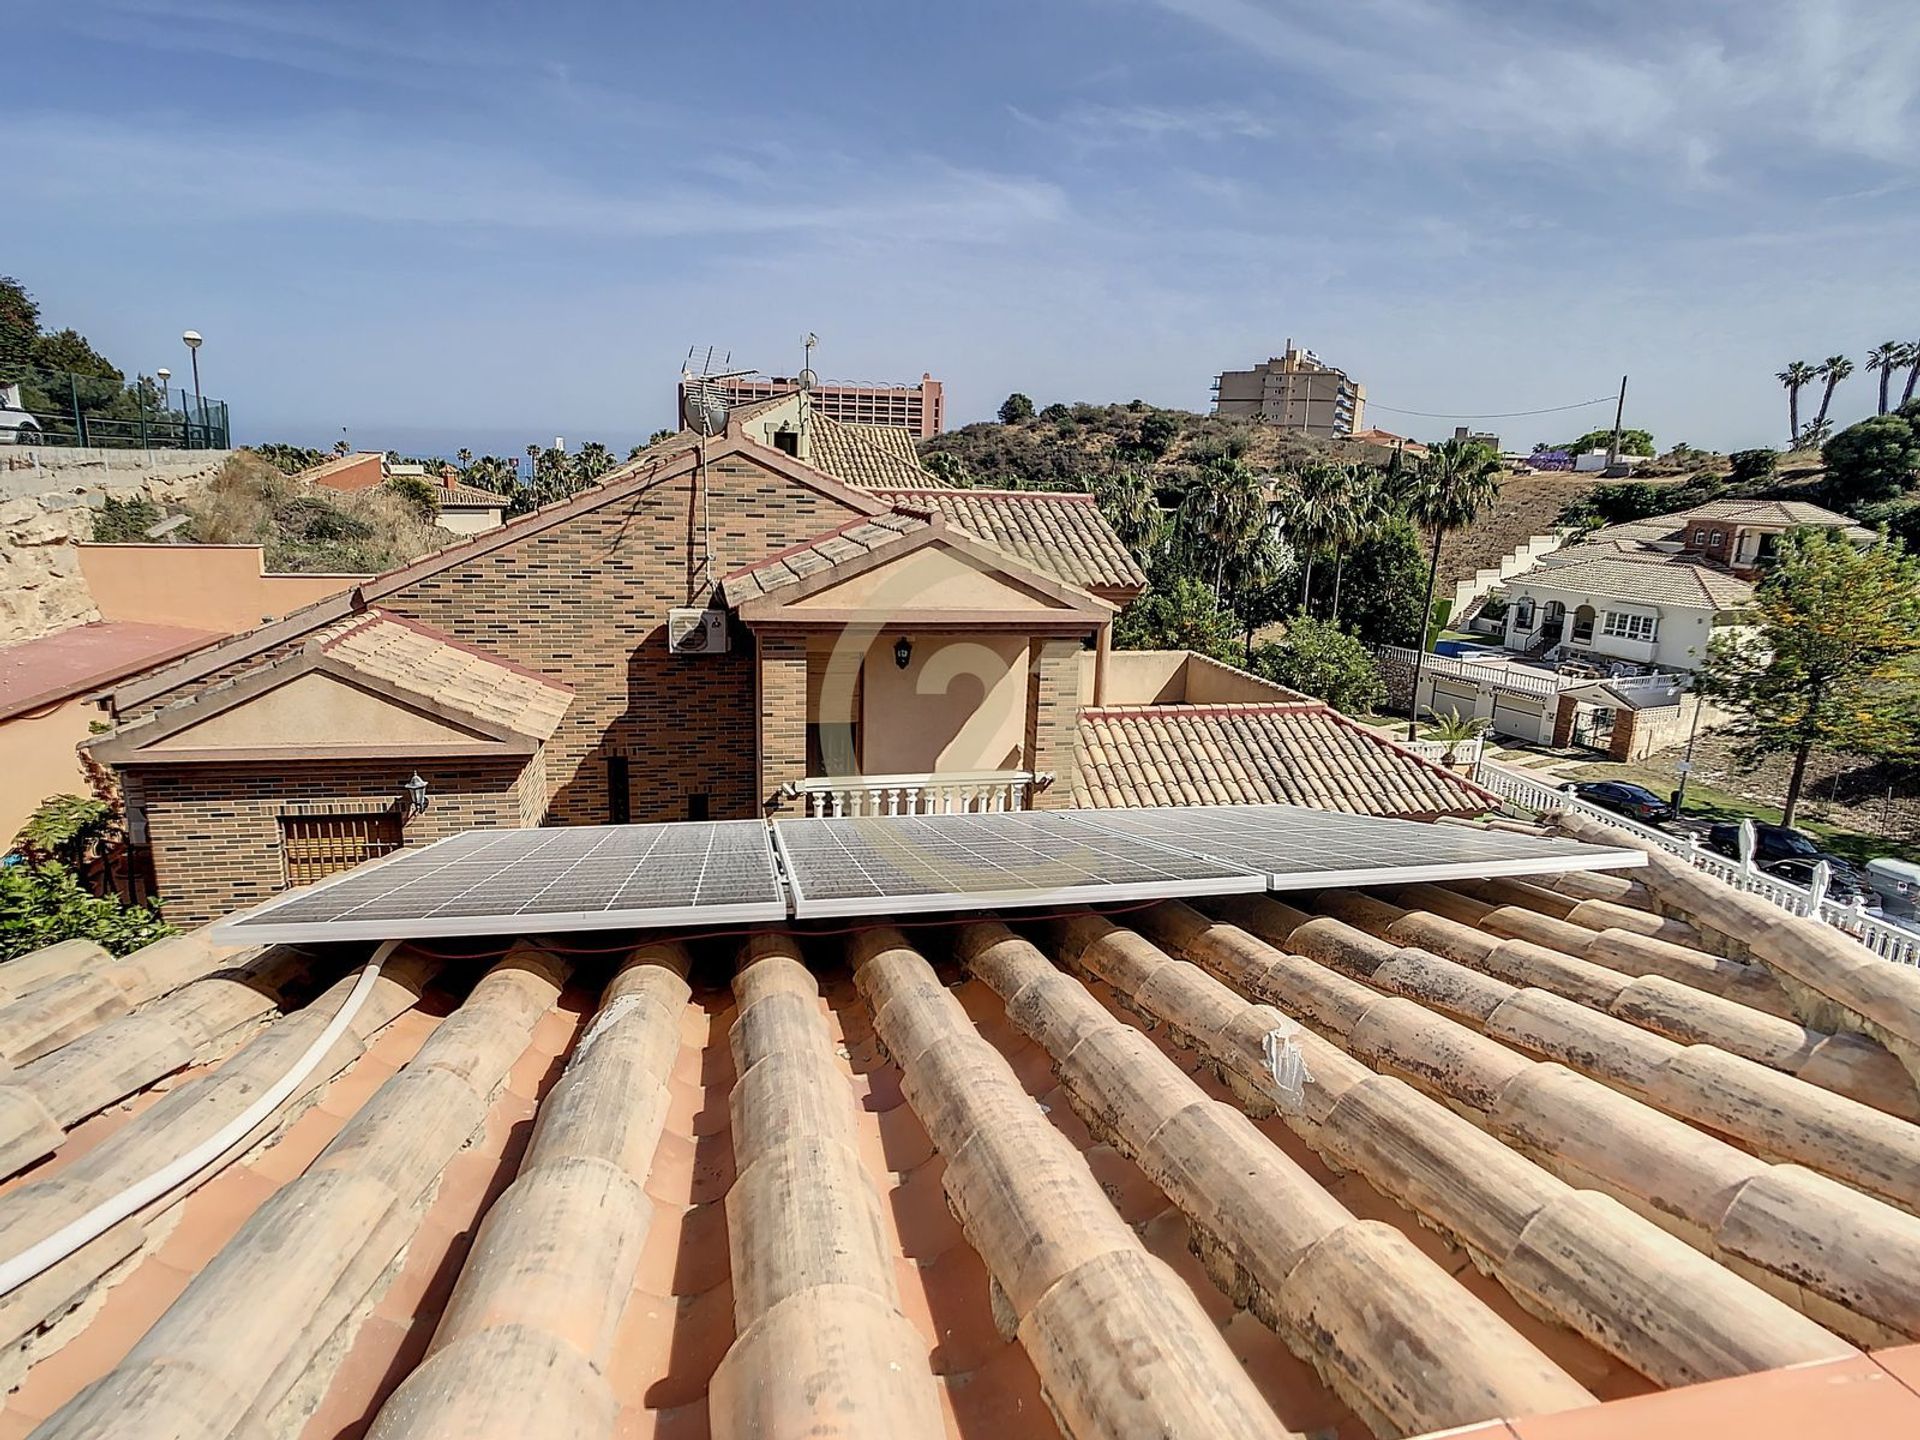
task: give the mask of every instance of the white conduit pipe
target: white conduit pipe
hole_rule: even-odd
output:
[[[388,940],[378,947],[361,972],[356,983],[327,1027],[285,1075],[224,1127],[190,1151],[35,1244],[0,1262],[0,1295],[7,1294],[35,1278],[137,1212],[188,1181],[221,1158],[277,1110],[313,1072],[354,1019],[372,990],[382,967],[401,942]]]

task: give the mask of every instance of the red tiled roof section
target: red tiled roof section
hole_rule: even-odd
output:
[[[920,489],[938,484],[921,468],[912,432],[901,427],[853,424],[836,421],[816,410],[810,420],[811,431],[808,463],[850,484],[872,489]]]
[[[1118,593],[1129,596],[1145,589],[1146,578],[1135,559],[1105,519],[1091,495],[1063,492],[930,489],[890,493],[889,497],[902,508],[941,517],[997,549],[1071,585],[1108,597]]]
[[[115,621],[87,624],[0,649],[0,720],[52,704],[189,653],[223,638],[221,632],[145,622]]]
[[[320,651],[365,675],[542,740],[550,736],[571,703],[574,691],[568,684],[482,650],[417,621],[376,609],[320,632],[313,643]]]
[[[480,508],[503,507],[510,503],[510,497],[459,481],[449,485],[437,486],[435,490],[436,498],[441,506],[454,505]]]
[[[1078,731],[1079,759],[1074,785],[1074,803],[1095,809],[1170,804],[1238,804],[1283,803],[1354,813],[1390,816],[1472,815],[1497,803],[1488,793],[1442,767],[1413,755],[1316,701],[1305,703],[1117,706],[1082,710]]]
[[[929,527],[924,517],[895,513],[869,517],[856,517],[816,537],[739,568],[722,577],[721,587],[729,604],[734,605],[785,587],[835,566],[865,556],[882,545]]]
[[[1787,988],[1671,909],[1677,881],[1653,865],[1637,871],[1230,897],[1064,915],[965,915],[935,928],[810,936],[713,930],[619,952],[570,944],[400,948],[370,989],[346,1036],[249,1147],[6,1298],[0,1332],[16,1364],[0,1406],[0,1437],[235,1433],[260,1414],[303,1440],[494,1434],[696,1435],[773,1432],[782,1417],[870,1417],[884,1384],[913,1391],[907,1437],[1415,1435],[1471,1425],[1482,1440],[1902,1438],[1920,1425],[1920,1226],[1909,1186],[1915,1115],[1914,1079],[1887,1047],[1783,1019]],[[5,1077],[0,1132],[40,1106],[51,1136],[0,1188],[8,1251],[54,1233],[239,1113],[323,1027],[358,983],[354,957],[280,952],[264,997],[241,972],[187,979],[134,1014],[72,1018],[62,1044]],[[1869,960],[1835,931],[1806,978]],[[1137,1356],[1154,1365],[1154,1385],[1125,1383]],[[1736,895],[1704,876],[1700,900]]]

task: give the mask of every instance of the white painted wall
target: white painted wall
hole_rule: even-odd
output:
[[[1714,611],[1710,609],[1596,596],[1550,584],[1554,570],[1550,567],[1541,574],[1516,578],[1508,583],[1507,643],[1517,647],[1527,644],[1526,633],[1539,623],[1546,606],[1557,599],[1568,611],[1562,637],[1571,638],[1573,617],[1582,605],[1591,606],[1596,614],[1592,640],[1579,642],[1580,648],[1602,657],[1678,670],[1696,669],[1704,659],[1713,630]],[[1607,615],[1613,611],[1655,616],[1657,630],[1652,643],[1605,634]],[[1533,600],[1533,616],[1524,629],[1521,623],[1523,599]]]

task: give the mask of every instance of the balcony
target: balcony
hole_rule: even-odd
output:
[[[805,814],[811,817],[886,816],[996,812],[1028,809],[1033,794],[1052,785],[1053,774],[998,770],[988,771],[811,777],[785,783],[780,792],[783,798],[801,800]]]

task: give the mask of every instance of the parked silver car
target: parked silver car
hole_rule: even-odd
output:
[[[39,423],[34,416],[22,407],[19,385],[0,385],[0,444],[33,444],[42,440],[43,434]]]

